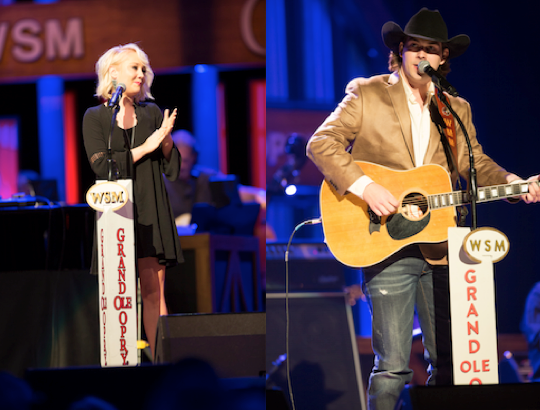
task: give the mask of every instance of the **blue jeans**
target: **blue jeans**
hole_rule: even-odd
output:
[[[409,368],[415,308],[421,326],[425,351],[424,355],[429,364],[428,370],[429,376],[428,384],[433,384],[436,373],[436,342],[432,276],[434,268],[423,259],[417,246],[398,253],[384,262],[363,270],[362,288],[366,296],[372,317],[372,345],[375,356],[374,366],[370,375],[368,391],[368,409],[373,410],[393,410],[400,394],[406,383],[412,380],[413,371]]]

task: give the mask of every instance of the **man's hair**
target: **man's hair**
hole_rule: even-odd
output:
[[[135,102],[143,101],[147,99],[153,99],[150,90],[154,77],[153,69],[150,66],[147,54],[135,43],[122,45],[111,48],[100,57],[95,66],[98,77],[98,82],[95,96],[106,100],[110,99],[114,90],[113,81],[109,72],[109,67],[121,64],[127,57],[129,52],[135,52],[145,67],[145,80],[140,92],[135,98]]]

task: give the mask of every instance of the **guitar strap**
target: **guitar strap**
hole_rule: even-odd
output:
[[[437,125],[441,138],[441,142],[444,148],[448,164],[451,172],[456,172],[457,176],[457,182],[459,190],[463,190],[461,184],[459,173],[459,169],[457,165],[457,140],[455,122],[454,118],[452,114],[440,99],[439,94],[440,90],[436,87],[435,98],[438,108],[436,109],[433,103],[430,108],[432,121]],[[459,226],[465,226],[465,220],[468,213],[467,208],[462,205],[459,210],[460,215]]]
[[[457,157],[457,143],[456,130],[454,118],[452,114],[444,104],[441,100],[439,96],[440,90],[436,88],[435,96],[437,102],[438,110],[443,122],[442,125],[444,126],[442,132],[451,148],[451,151],[455,160]],[[441,129],[438,130],[441,132]]]

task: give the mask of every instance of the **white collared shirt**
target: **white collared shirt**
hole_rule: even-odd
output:
[[[434,93],[434,86],[432,82],[430,85],[427,97],[423,107],[416,100],[410,87],[405,80],[402,82],[407,98],[411,122],[411,126],[415,164],[418,167],[423,165],[424,158],[428,147],[430,136],[431,119],[430,115],[429,106]]]
[[[429,109],[429,105],[434,94],[434,85],[431,83],[425,103],[423,107],[417,102],[409,85],[404,81],[402,81],[403,86],[406,94],[411,122],[411,126],[415,164],[417,167],[423,165],[424,158],[429,144],[430,135],[431,119]],[[358,196],[363,199],[363,193],[365,189],[370,183],[374,182],[369,176],[365,175],[358,179],[349,187],[348,191]],[[389,79],[389,84],[396,84],[399,79],[398,72],[393,72]]]

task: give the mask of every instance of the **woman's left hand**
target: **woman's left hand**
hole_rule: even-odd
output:
[[[169,109],[165,109],[164,114],[164,118],[162,124],[163,125],[159,128],[166,134],[164,135],[169,135],[171,132],[174,126],[175,121],[177,116],[177,110],[176,107],[170,115],[169,114]]]
[[[174,126],[175,121],[177,116],[177,109],[175,108],[169,117],[169,111],[167,108],[164,113],[164,117],[161,129],[162,129],[165,134],[161,144],[163,154],[167,160],[171,160],[170,159],[172,148],[174,144],[171,136],[171,132]]]

